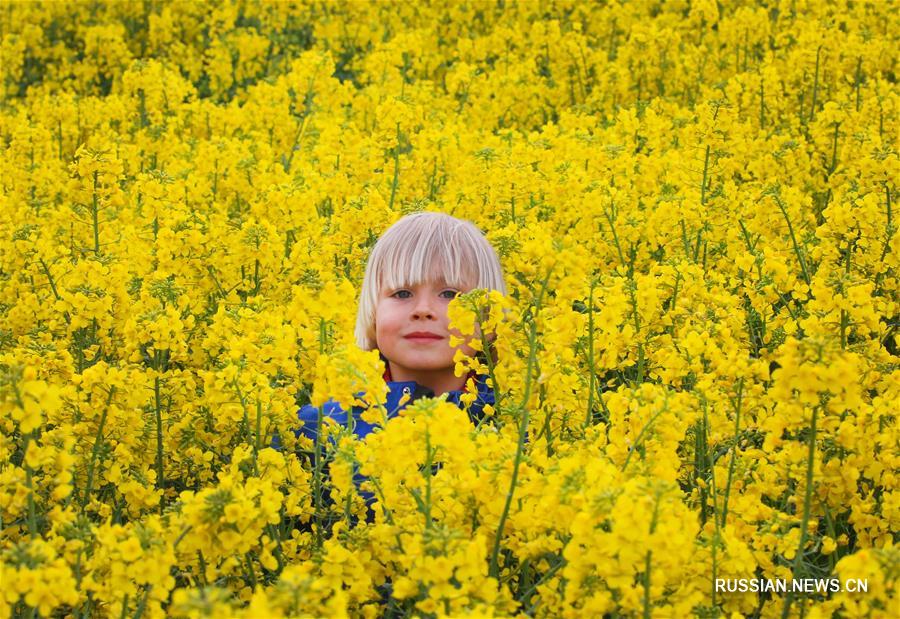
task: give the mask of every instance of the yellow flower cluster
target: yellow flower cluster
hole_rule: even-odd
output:
[[[900,393],[897,178],[900,95],[896,79],[896,21],[891,3],[850,1],[644,0],[633,2],[265,2],[218,0],[211,2],[6,2],[0,15],[0,616],[185,617],[374,616],[899,616],[900,454],[896,406]],[[365,404],[364,421],[385,422],[383,368],[376,352],[355,348],[356,301],[370,248],[401,214],[437,209],[477,223],[500,255],[509,295],[472,291],[450,304],[450,321],[480,357],[455,359],[459,376],[473,368],[488,377],[496,398],[480,423],[441,398],[417,400],[362,441],[335,423],[313,441],[295,435],[301,405]],[[722,591],[722,579],[797,580],[838,578],[840,591]],[[843,586],[858,579],[868,584],[864,594]]]

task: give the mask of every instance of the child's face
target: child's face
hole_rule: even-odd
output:
[[[375,313],[375,331],[377,347],[393,365],[411,371],[452,371],[454,367],[453,359],[456,348],[452,348],[449,343],[451,333],[460,336],[458,331],[449,332],[447,311],[449,303],[458,293],[467,292],[471,287],[456,288],[437,281],[394,289],[384,289],[380,292]],[[474,355],[474,350],[461,344],[460,348],[466,355]],[[432,337],[420,337],[416,334],[432,334]]]

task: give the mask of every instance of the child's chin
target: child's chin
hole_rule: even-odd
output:
[[[475,349],[465,345],[460,345],[457,349],[461,352],[468,357],[475,357],[476,353]]]
[[[418,357],[414,359],[409,359],[407,364],[404,365],[409,369],[416,371],[429,371],[442,370],[448,367],[453,367],[452,359],[433,359]]]

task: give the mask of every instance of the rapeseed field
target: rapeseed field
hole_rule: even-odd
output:
[[[899,617],[900,530],[897,182],[899,177],[896,2],[776,0],[355,2],[351,1],[3,2],[0,17],[0,617],[536,616],[541,617]],[[497,335],[498,362],[489,369],[498,398],[489,422],[473,427],[463,410],[439,399],[422,399],[365,441],[336,426],[319,446],[295,434],[298,406],[385,391],[379,354],[355,346],[356,304],[368,253],[380,234],[403,214],[438,210],[476,223],[497,250],[508,280],[508,295],[466,294],[453,303],[451,319],[464,331],[485,315]],[[837,581],[837,590],[725,591],[722,582]],[[377,498],[373,523],[352,477],[358,469]],[[327,451],[329,472],[308,464],[311,449]]]

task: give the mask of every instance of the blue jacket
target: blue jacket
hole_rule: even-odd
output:
[[[404,408],[421,397],[434,397],[433,391],[413,381],[392,381],[387,383],[388,391],[385,403],[388,419],[395,417]],[[473,424],[479,424],[484,418],[484,407],[495,403],[493,391],[486,384],[487,375],[479,375],[474,378],[477,396],[469,408],[469,415]],[[303,427],[296,431],[297,436],[303,435],[315,441],[317,435],[318,408],[308,404],[299,409],[298,417],[303,423]],[[354,434],[359,438],[363,438],[372,432],[376,426],[363,420],[361,416],[364,410],[361,406],[354,406],[351,411],[354,427]],[[347,426],[349,419],[347,412],[335,401],[329,400],[323,406],[323,416],[329,417],[343,426]],[[463,408],[460,398],[463,394],[463,390],[448,391],[446,401]],[[405,394],[411,397],[401,406],[400,401]]]
[[[435,392],[413,381],[387,381],[388,392],[384,403],[388,419],[396,417],[400,411],[413,402],[422,397],[433,397]],[[361,406],[353,406],[349,415],[334,399],[323,403],[323,417],[329,417],[343,426],[347,426],[349,419],[353,419],[353,434],[359,438],[364,438],[378,426],[365,421],[361,417],[364,410]],[[473,425],[478,425],[485,419],[484,406],[495,404],[494,392],[486,383],[487,375],[475,375],[476,398],[469,407],[468,413]],[[294,431],[296,436],[303,435],[315,442],[318,432],[317,426],[319,411],[317,407],[308,404],[301,407],[297,416],[303,423],[302,427]],[[366,521],[373,522],[374,516],[371,506],[375,498],[372,493],[360,490],[360,495],[369,507]],[[463,403],[459,400],[464,393],[461,389],[447,392],[446,401],[463,408]],[[355,470],[353,479],[357,489],[367,478]],[[273,439],[272,447],[280,450],[280,441],[277,435]],[[411,397],[401,406],[399,401],[407,394]],[[315,466],[315,452],[309,456],[311,464]],[[361,392],[357,397],[363,397]]]

